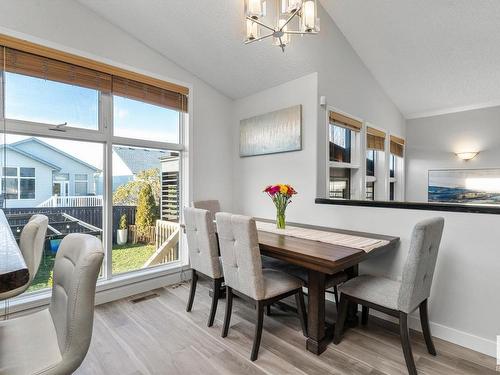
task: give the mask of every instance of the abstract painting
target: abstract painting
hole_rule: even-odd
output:
[[[430,170],[428,182],[428,202],[459,203],[490,204],[500,204],[500,169],[452,169],[450,170]]]
[[[246,119],[240,121],[240,156],[244,157],[267,154],[280,153],[301,150],[302,106],[297,105],[291,107]]]

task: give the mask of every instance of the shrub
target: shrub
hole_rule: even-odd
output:
[[[150,185],[146,183],[139,192],[138,197],[136,216],[135,222],[137,234],[138,236],[143,238],[147,236],[149,232],[149,228],[154,225],[157,214],[157,209],[154,195]]]
[[[127,216],[128,215],[124,214],[120,216],[119,229],[123,230],[128,228],[127,221]]]

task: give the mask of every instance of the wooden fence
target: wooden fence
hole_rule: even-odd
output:
[[[86,223],[98,228],[103,228],[103,212],[102,207],[33,207],[29,208],[3,208],[3,210],[6,215],[24,214],[44,214],[65,213]],[[118,228],[120,218],[123,214],[127,214],[127,223],[135,223],[136,206],[113,206],[113,241],[116,242],[116,231]]]

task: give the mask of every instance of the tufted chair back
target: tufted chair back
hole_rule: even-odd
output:
[[[52,295],[49,310],[55,329],[62,360],[60,366],[55,373],[60,374],[69,374],[76,370],[83,360],[88,350],[92,334],[95,292],[97,279],[104,255],[100,240],[93,236],[76,233],[68,235],[62,240],[57,253],[53,273],[53,280]]]
[[[212,222],[215,220],[215,215],[216,213],[221,211],[220,204],[218,200],[203,200],[199,201],[193,201],[192,203],[192,207],[207,210],[211,213],[210,214]]]
[[[19,244],[20,249],[22,253],[29,271],[29,285],[35,276],[38,270],[44,250],[45,240],[48,224],[48,218],[44,215],[37,214],[32,216],[24,227],[21,233]]]
[[[444,218],[440,217],[436,217],[422,221],[416,224],[413,231],[408,256],[403,271],[401,287],[398,299],[398,306],[401,311],[409,313],[415,309],[419,304],[430,296],[430,291],[444,225]]]
[[[189,253],[190,264],[192,268],[214,279],[222,277],[223,275],[218,253],[218,243],[213,222],[213,217],[208,210],[195,208],[186,207],[184,210],[185,227]]]
[[[224,272],[225,281],[226,285],[256,300],[260,300],[264,298],[265,293],[261,259],[256,226],[254,218],[238,215],[234,215],[227,213],[216,213],[217,228]]]

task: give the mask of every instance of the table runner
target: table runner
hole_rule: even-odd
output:
[[[257,221],[256,223],[258,231],[263,231],[278,234],[290,236],[298,238],[317,241],[336,245],[349,247],[369,252],[374,249],[389,244],[389,241],[385,240],[357,236],[334,232],[325,231],[314,229],[288,226],[284,229],[277,229],[275,223]]]

